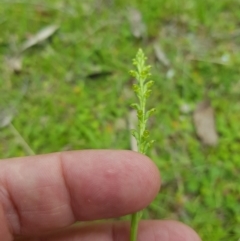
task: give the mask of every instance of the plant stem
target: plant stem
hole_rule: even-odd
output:
[[[131,228],[130,241],[136,241],[137,239],[138,223],[139,221],[138,214],[137,212],[131,215]]]
[[[137,110],[138,123],[138,127],[132,130],[132,134],[137,141],[137,151],[142,154],[146,154],[148,147],[154,142],[149,140],[149,133],[146,128],[147,121],[149,117],[155,110],[154,108],[150,110],[146,111],[146,101],[149,96],[151,92],[151,87],[154,81],[146,81],[150,74],[149,70],[151,66],[144,65],[146,58],[142,50],[140,48],[134,60],[133,58],[133,63],[137,69],[130,71],[131,75],[136,78],[137,83],[133,85],[133,89],[137,96],[140,104],[133,102],[132,107]],[[140,218],[141,211],[132,214],[131,218],[131,222],[130,241],[137,241],[138,226]]]

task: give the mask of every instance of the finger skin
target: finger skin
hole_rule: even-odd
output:
[[[5,216],[4,213],[3,207],[2,206],[0,202],[0,240],[7,241],[11,241],[12,239],[12,235],[11,235],[7,225],[7,221]]]
[[[72,227],[47,237],[47,236],[30,239],[27,241],[125,241],[129,240],[130,228],[130,224],[127,222],[116,222],[114,223],[109,223],[79,226]],[[181,223],[174,221],[169,221],[144,221],[140,222],[137,241],[201,241],[200,237],[189,227]]]
[[[151,202],[159,191],[160,181],[159,173],[157,168],[150,159],[135,152],[128,151],[94,150],[78,151],[53,154],[22,158],[17,158],[0,162],[0,199],[8,224],[10,230],[13,235],[36,235],[45,232],[51,231],[68,226],[78,220],[84,220],[82,221],[116,217],[128,214],[144,208]]]

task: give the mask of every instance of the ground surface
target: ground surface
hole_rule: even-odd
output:
[[[130,103],[135,102],[131,87],[133,80],[127,72],[132,68],[131,60],[140,46],[144,50],[152,67],[155,86],[150,98],[149,107],[156,106],[157,114],[151,119],[149,127],[152,137],[156,142],[149,154],[160,168],[163,182],[162,191],[155,200],[144,213],[144,218],[170,218],[180,220],[192,226],[205,241],[237,241],[240,237],[240,185],[239,181],[240,161],[240,69],[240,32],[239,25],[240,13],[238,0],[177,1],[173,0],[163,1],[132,1],[131,5],[126,0],[84,1],[64,0],[41,1],[14,1],[0,0],[0,7],[0,152],[0,158],[46,153],[67,150],[98,148],[131,149],[127,119]],[[196,135],[192,119],[192,112],[198,103],[206,98],[210,99],[215,112],[216,128],[219,138],[217,146],[211,147],[203,145]],[[21,55],[21,62],[16,56],[24,42],[48,25],[58,25],[59,29],[50,37],[41,43],[27,49]],[[161,47],[160,53],[167,56],[157,58],[154,46]],[[16,65],[22,64],[21,71]],[[132,21],[130,15],[136,18]]]

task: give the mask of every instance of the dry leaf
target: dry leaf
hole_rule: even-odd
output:
[[[21,51],[24,51],[29,48],[42,42],[52,36],[59,28],[59,26],[55,25],[51,25],[44,28],[37,33],[29,39],[22,44]]]
[[[159,45],[160,44],[154,44],[154,49],[155,55],[158,61],[162,63],[164,66],[168,67],[170,66],[170,62],[166,56],[162,49]]]
[[[127,124],[125,119],[123,118],[119,118],[117,119],[116,120],[114,126],[115,130],[118,131],[126,130],[127,126],[125,125]]]
[[[14,56],[10,57],[7,57],[6,60],[6,64],[9,70],[14,73],[20,73],[22,69],[22,58],[19,56]]]
[[[187,103],[182,103],[182,105],[180,107],[180,112],[183,114],[189,114],[192,110],[191,105]]]
[[[168,79],[172,79],[175,75],[175,70],[172,68],[168,69],[168,70],[166,74],[166,78]]]
[[[142,37],[146,36],[146,27],[142,19],[142,16],[140,12],[136,9],[130,8],[128,12],[128,18],[131,26],[131,30],[134,37],[138,38],[142,38]]]
[[[0,110],[0,128],[3,128],[9,125],[13,119],[15,115],[15,111],[11,110],[13,109],[6,110],[8,109],[2,109],[4,110]]]
[[[126,86],[127,87],[123,87],[122,91],[121,89],[121,94],[122,92],[121,98],[125,100],[126,99],[130,99],[134,97],[134,93],[131,88],[130,88]]]
[[[136,110],[131,110],[129,113],[128,118],[129,128],[130,130],[135,129],[136,129],[137,121],[137,115]],[[131,150],[136,151],[137,153],[138,149],[137,142],[135,138],[135,136],[134,138],[131,134],[130,138]]]
[[[203,144],[211,146],[216,146],[218,141],[218,137],[215,126],[214,111],[209,100],[204,100],[198,104],[195,111],[194,110],[193,119],[196,130],[196,132]]]

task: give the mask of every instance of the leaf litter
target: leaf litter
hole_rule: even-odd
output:
[[[57,25],[50,25],[46,27],[45,27],[38,32],[30,38],[22,43],[18,49],[14,51],[15,53],[11,55],[6,57],[6,61],[5,62],[7,67],[10,71],[11,72],[17,74],[21,72],[22,70],[22,66],[23,52],[30,48],[35,46],[36,45],[40,44],[50,38],[59,28],[59,26]]]
[[[193,114],[193,120],[197,135],[203,144],[207,145],[208,146],[216,146],[218,142],[218,135],[216,130],[215,123],[214,111],[209,100],[203,100],[202,102],[198,103],[196,108]]]
[[[133,36],[138,39],[146,37],[146,26],[144,22],[143,23],[142,15],[140,11],[134,8],[129,8],[128,11],[128,18]]]
[[[41,43],[51,37],[59,28],[59,26],[57,25],[50,25],[42,29],[30,38],[23,43],[20,49],[22,52],[36,45]]]
[[[156,44],[155,42],[154,47],[153,45],[155,55],[158,61],[164,65],[166,67],[170,67],[170,62],[166,55],[163,51],[159,44]]]

